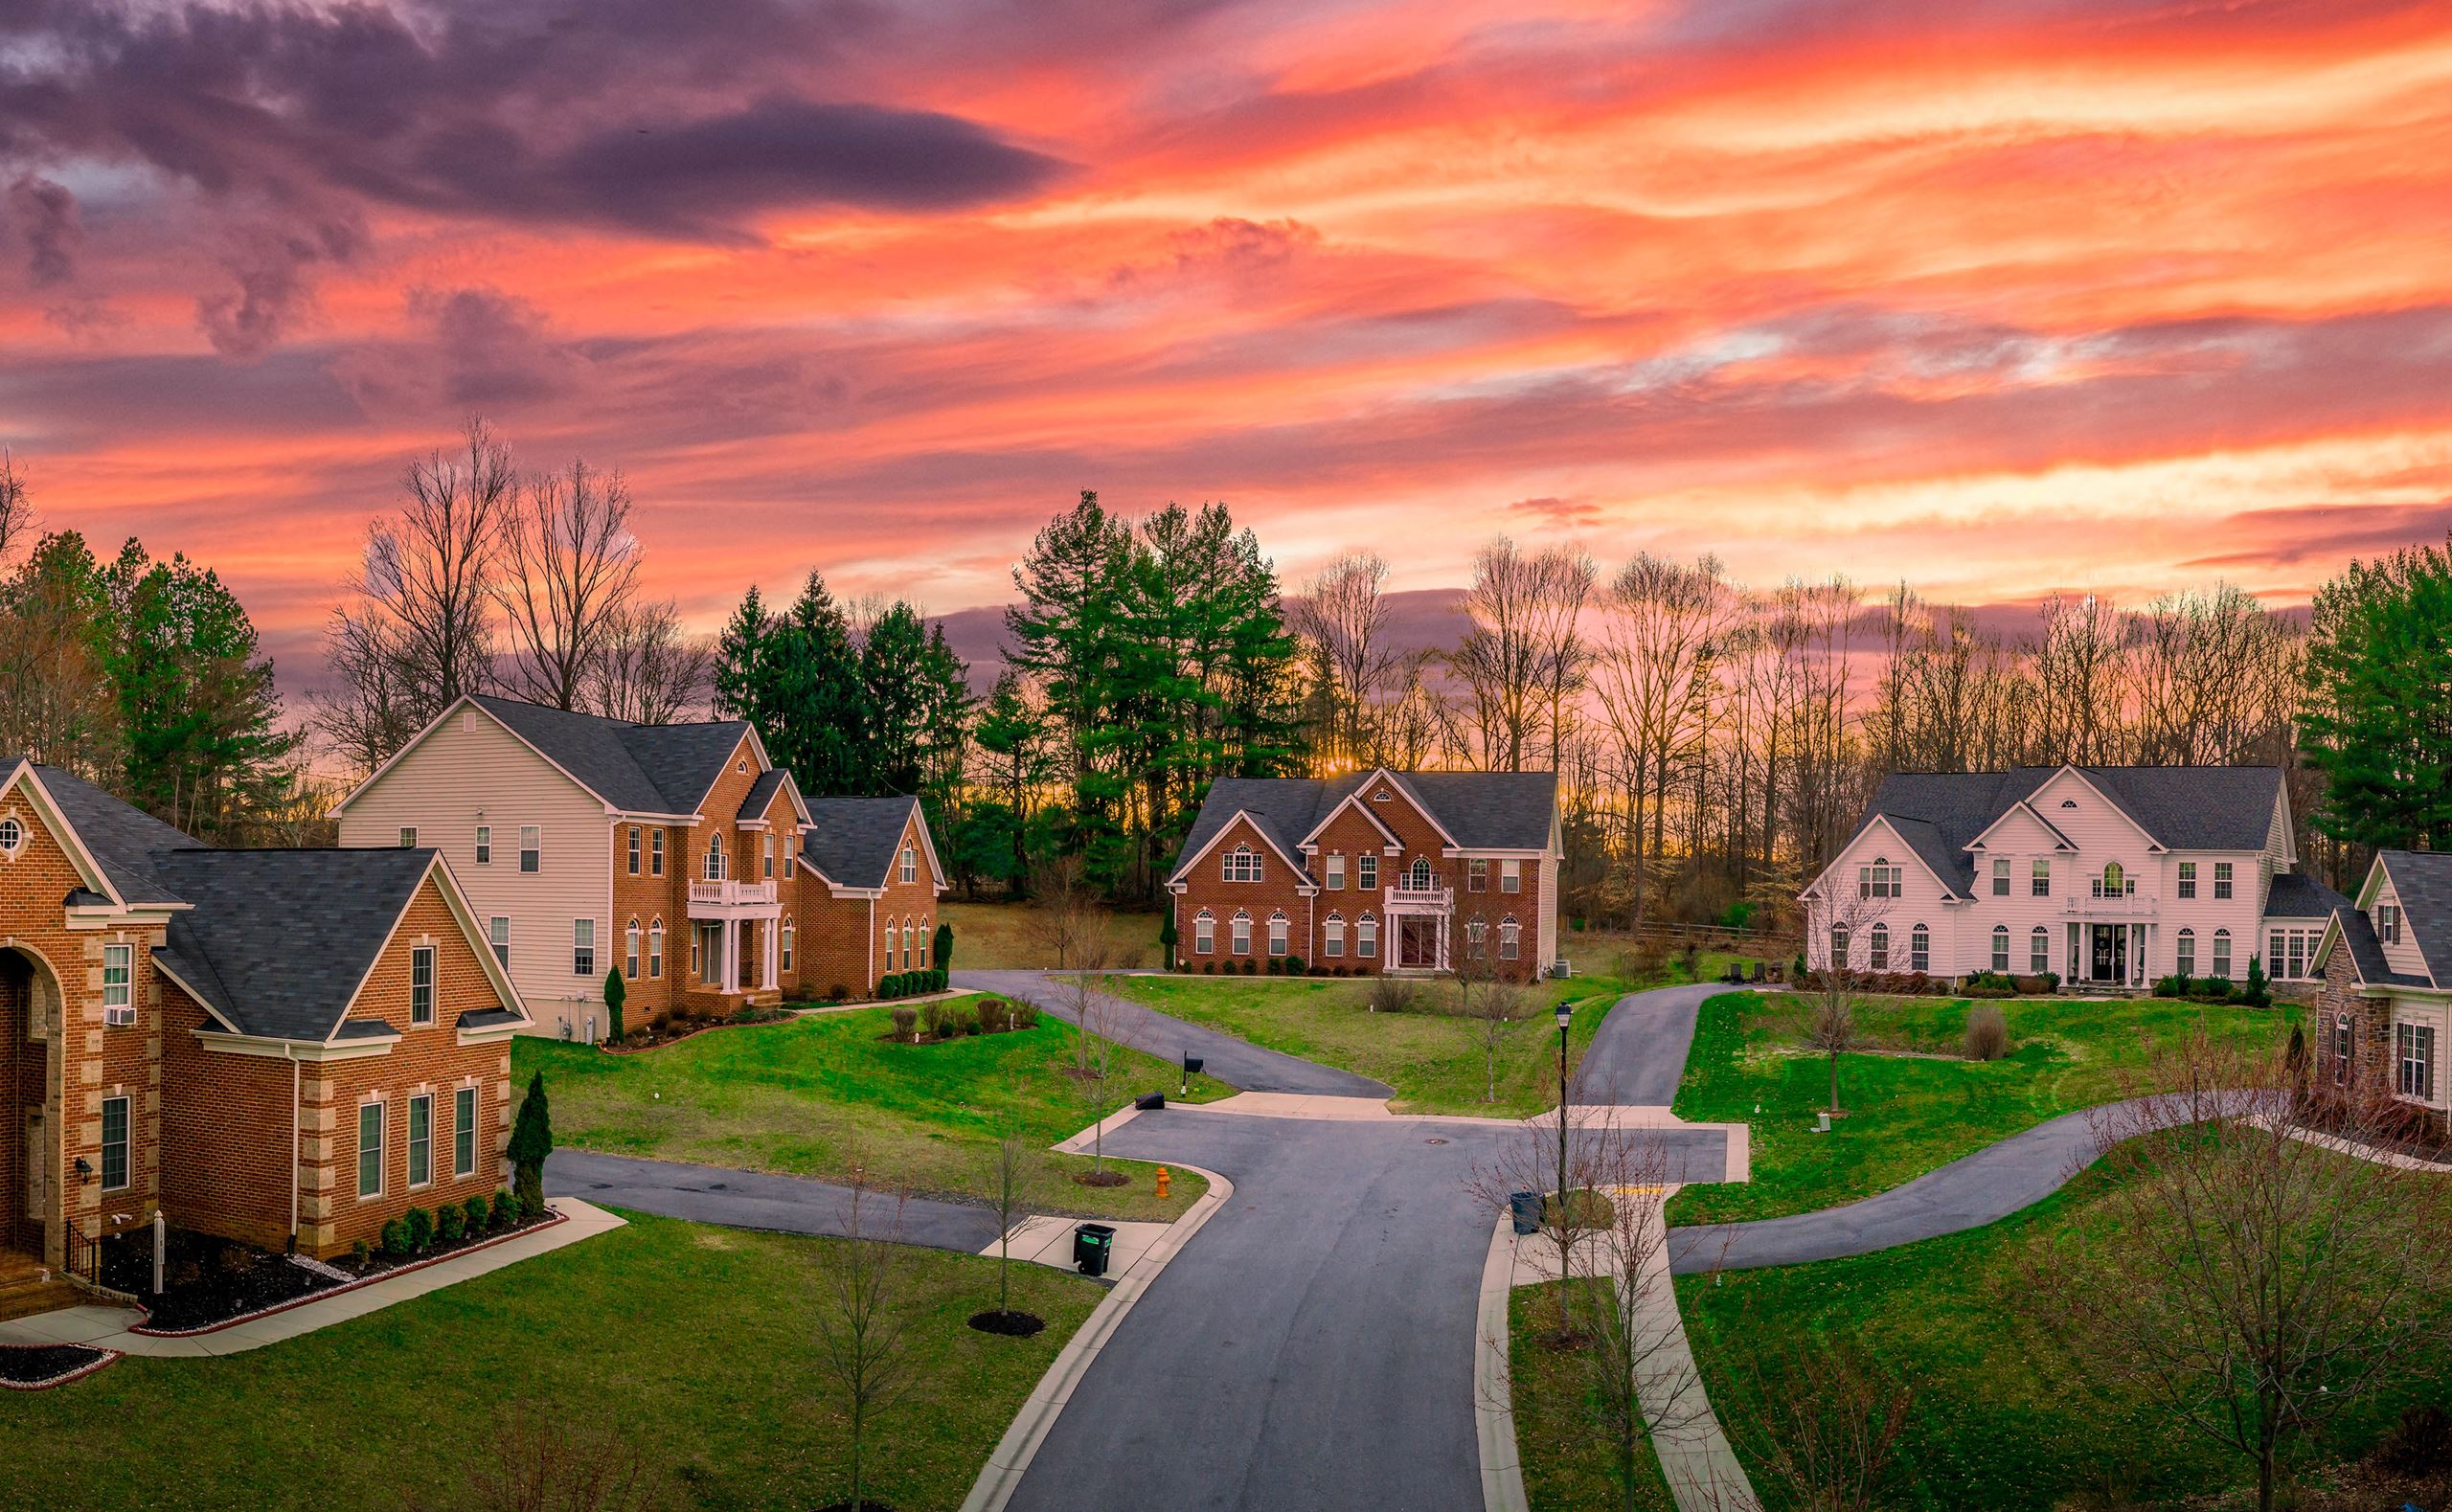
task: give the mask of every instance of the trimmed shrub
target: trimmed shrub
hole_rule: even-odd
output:
[[[2189,996],[2193,999],[2216,1003],[2226,1003],[2231,1001],[2235,992],[2235,985],[2230,979],[2221,977],[2207,977],[2195,980],[2189,992]]]
[[[2272,1001],[2269,983],[2262,966],[2260,956],[2251,955],[2245,982],[2238,994],[2238,1002],[2248,1005],[2258,1007],[2269,1006]]]
[[[1035,1027],[1039,1021],[1040,1011],[1035,1004],[1026,1002],[1016,1002],[1010,1005],[1013,1027],[1027,1029]]]
[[[2189,996],[2192,979],[2185,975],[2169,974],[2157,979],[2153,988],[2153,995],[2159,998],[2183,999]]]
[[[423,1207],[413,1207],[404,1214],[409,1241],[414,1250],[422,1251],[430,1246],[436,1234],[436,1222],[434,1214]]]
[[[488,1227],[497,1231],[510,1229],[517,1223],[518,1207],[516,1193],[507,1188],[497,1191],[493,1196],[489,1209]]]
[[[965,1037],[977,1037],[985,1031],[985,1025],[975,1016],[959,1019],[956,1027],[957,1032]]]
[[[1307,969],[1305,959],[1298,956],[1291,956],[1286,959],[1285,968],[1288,975],[1305,975]]]
[[[465,1215],[458,1207],[445,1206],[438,1209],[435,1220],[436,1236],[439,1242],[446,1245],[459,1243],[465,1230]]]
[[[481,1194],[467,1199],[463,1207],[465,1232],[472,1237],[483,1232],[488,1226],[490,1218],[490,1207],[487,1198]]]
[[[670,1031],[672,1022],[672,1015],[668,1011],[659,1011],[650,1018],[649,1027],[653,1033],[661,1035]]]
[[[370,1247],[364,1239],[359,1239],[352,1242],[351,1252],[352,1263],[362,1270],[370,1261],[372,1253]]]
[[[1204,974],[1213,975],[1216,974],[1217,964],[1215,960],[1204,960],[1201,964],[1201,968]]]
[[[937,925],[932,937],[932,959],[942,969],[949,969],[954,955],[955,941],[954,932],[950,923],[942,922]]]
[[[542,1209],[541,1171],[554,1147],[545,1082],[541,1071],[535,1072],[516,1113],[512,1132],[505,1152],[514,1168],[514,1186],[522,1198],[523,1210],[532,1215]]]
[[[918,1010],[908,1006],[897,1006],[890,1010],[896,1035],[898,1039],[907,1040],[912,1038],[920,1018]]]
[[[1245,976],[1257,975],[1259,967],[1257,959],[1250,958],[1246,958],[1243,963],[1242,971]]]
[[[1967,1060],[1987,1062],[1999,1059],[2008,1052],[2009,1037],[2005,1015],[2000,1007],[1991,1004],[1981,1004],[1970,1007],[1963,1037],[1963,1054]]]
[[[399,1218],[385,1222],[379,1231],[380,1247],[386,1254],[397,1257],[407,1255],[410,1252],[410,1240],[407,1226]]]
[[[827,1001],[837,1003],[848,1001],[851,995],[849,987],[840,982],[828,987]]]

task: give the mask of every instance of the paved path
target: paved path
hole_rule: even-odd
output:
[[[1388,1098],[1394,1090],[1371,1078],[1256,1046],[1234,1036],[1174,1019],[1124,999],[1101,994],[1101,1002],[1113,1012],[1114,1039],[1148,1054],[1178,1062],[1187,1054],[1203,1057],[1206,1072],[1243,1091]],[[1076,1016],[1068,1004],[1070,994],[1038,970],[955,971],[951,979],[955,985],[1029,1002],[1070,1023]]]
[[[544,1174],[548,1192],[581,1196],[592,1202],[698,1222],[799,1234],[847,1236],[850,1188],[834,1184],[788,1176],[557,1149],[548,1159]],[[975,1254],[997,1238],[1000,1227],[988,1208],[924,1198],[910,1198],[899,1205],[900,1238],[908,1243]],[[895,1203],[872,1193],[877,1221],[894,1221]]]
[[[1577,1068],[1573,1082],[1577,1104],[1666,1107],[1673,1102],[1684,1071],[1702,1002],[1732,988],[1724,984],[1695,984],[1628,994],[1614,1004]]]

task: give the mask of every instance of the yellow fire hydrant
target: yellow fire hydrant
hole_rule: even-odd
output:
[[[1159,1166],[1156,1171],[1155,1185],[1155,1194],[1160,1200],[1169,1196],[1170,1177],[1169,1170],[1163,1166]]]

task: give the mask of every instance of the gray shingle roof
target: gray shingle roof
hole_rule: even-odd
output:
[[[1551,841],[1557,785],[1553,773],[1417,772],[1389,775],[1465,849],[1547,850]],[[1323,779],[1220,778],[1212,784],[1176,860],[1176,875],[1241,811],[1290,858],[1300,864],[1299,842],[1374,774],[1362,773]]]
[[[2404,925],[2435,979],[2443,980],[2452,964],[2452,853],[2387,850],[2379,852],[2375,861],[2390,876],[2402,912]]]
[[[181,897],[153,874],[149,861],[154,852],[200,846],[194,838],[106,793],[63,769],[37,765],[34,770],[69,823],[125,903],[176,903]]]
[[[2171,849],[2258,850],[2263,847],[2281,787],[2281,771],[2274,767],[2083,767],[2076,769],[2157,841]],[[1957,892],[1972,891],[1974,859],[1964,847],[2049,779],[2058,768],[2029,767],[1998,772],[1896,774],[1883,780],[1856,832],[1879,815],[1890,817],[1924,860]],[[1918,820],[1930,829],[1910,832],[1902,820]]]
[[[2338,910],[2351,906],[2349,899],[2314,878],[2301,873],[2284,872],[2276,874],[2271,880],[2263,911],[2264,916],[2280,918],[2330,918]]]
[[[760,819],[783,784],[786,773],[781,768],[770,768],[761,773],[738,808],[737,818],[743,821]]]
[[[611,805],[625,812],[687,814],[694,811],[749,727],[744,721],[731,720],[663,726],[646,726],[487,695],[474,695],[474,701]]]
[[[237,850],[185,849],[154,853],[153,869],[192,908],[172,915],[160,959],[206,999],[208,1006],[243,1034],[319,1041],[330,1035],[436,855],[432,849],[381,848]]]
[[[2426,978],[2395,971],[2387,959],[2369,915],[2353,907],[2346,905],[2336,910],[2333,916],[2340,926],[2342,942],[2350,950],[2360,980],[2368,984],[2422,986],[2431,984]]]
[[[814,827],[804,839],[802,853],[828,880],[844,887],[870,888],[885,885],[896,860],[901,834],[919,800],[911,797],[831,797],[805,799]]]

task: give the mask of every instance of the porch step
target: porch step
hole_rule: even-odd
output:
[[[79,1289],[56,1277],[46,1278],[40,1264],[30,1257],[11,1253],[0,1259],[0,1320],[12,1320],[80,1304],[87,1298]]]

